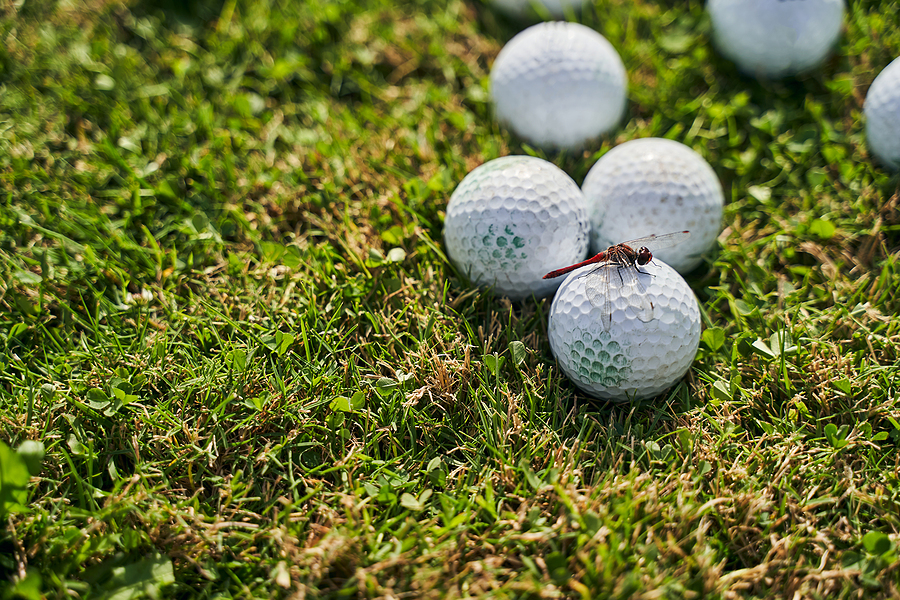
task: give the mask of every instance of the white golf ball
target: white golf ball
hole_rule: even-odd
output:
[[[561,169],[542,159],[526,156],[507,156],[490,161],[476,168],[465,177],[452,195],[447,208],[444,229],[444,237],[449,256],[453,263],[477,285],[493,287],[496,292],[516,300],[531,296],[542,297],[553,293],[560,283],[559,279],[542,280],[543,275],[560,265],[578,262],[586,257],[590,229],[586,200],[576,183]]]
[[[554,148],[575,148],[615,127],[623,116],[626,104],[627,78],[624,66],[616,50],[602,35],[583,25],[566,22],[549,22],[539,24],[524,30],[507,43],[494,62],[490,76],[491,95],[497,118],[508,125],[519,136],[541,147]]]
[[[866,121],[866,133],[868,145],[877,158],[892,170],[900,169],[900,58],[896,58],[877,76],[868,90],[864,105],[864,113]]]
[[[563,17],[570,11],[576,13],[580,12],[584,4],[584,0],[491,0],[492,4],[508,15],[513,17],[520,18],[528,16],[536,12],[535,7],[541,7],[551,16],[558,19]]]
[[[679,142],[657,138],[645,138],[626,142],[610,150],[591,168],[582,185],[588,203],[591,222],[591,251],[597,253],[612,245],[649,235],[688,230],[691,234],[687,240],[675,246],[654,251],[654,255],[682,273],[687,273],[700,264],[703,254],[712,248],[721,229],[724,198],[722,187],[713,169],[699,154]]]
[[[610,327],[604,326],[603,310],[592,305],[586,294],[584,274],[591,271],[591,265],[578,270],[568,276],[557,291],[550,310],[548,332],[551,349],[563,372],[582,390],[595,397],[615,401],[632,401],[656,396],[676,383],[687,372],[697,352],[701,330],[699,306],[691,289],[676,271],[661,261],[654,260],[639,269],[645,273],[638,275],[653,306],[653,319],[646,322],[639,320],[623,297],[623,293],[637,293],[631,288],[623,288],[618,278],[611,276],[608,291],[612,308]]]
[[[826,59],[839,38],[844,10],[844,0],[708,0],[707,7],[712,22],[714,43],[724,57],[734,62],[745,73],[757,77],[778,78],[797,74],[814,68]]]

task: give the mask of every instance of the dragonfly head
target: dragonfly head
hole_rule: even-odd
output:
[[[645,246],[639,248],[636,261],[638,265],[645,265],[652,260],[653,257],[651,251]]]

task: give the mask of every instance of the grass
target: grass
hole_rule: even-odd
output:
[[[880,69],[900,53],[900,16],[885,2],[851,1],[836,56],[808,77],[764,84],[744,77],[713,52],[702,2],[599,0],[579,18],[611,39],[630,73],[629,113],[623,128],[583,151],[548,156],[580,182],[597,158],[619,142],[659,135],[689,144],[712,164],[726,189],[725,230],[705,264],[688,278],[701,303],[705,332],[691,373],[665,396],[630,406],[598,403],[582,395],[560,374],[545,338],[549,299],[515,304],[470,288],[447,261],[440,236],[446,199],[468,171],[495,156],[535,152],[493,122],[486,89],[490,63],[518,26],[469,0],[347,0],[194,2],[29,0],[2,4],[0,62],[0,438],[14,450],[30,439],[44,443],[45,456],[29,481],[24,457],[41,456],[32,445],[19,455],[0,445],[0,598],[416,597],[453,596],[612,598],[886,598],[900,595],[900,405],[898,401],[900,179],[869,160],[861,114],[865,91]]]

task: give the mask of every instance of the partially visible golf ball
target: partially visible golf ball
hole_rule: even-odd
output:
[[[878,159],[891,169],[900,169],[900,58],[896,58],[875,78],[867,93],[864,106],[864,113],[866,121],[866,134],[869,147]]]
[[[493,64],[490,77],[491,94],[497,118],[508,125],[517,135],[539,146],[549,148],[575,148],[615,127],[623,116],[626,103],[627,78],[624,66],[616,50],[602,35],[583,25],[567,22],[547,22],[525,29],[506,44]]]
[[[449,256],[453,263],[475,283],[482,286],[492,286],[496,292],[516,300],[533,295],[540,297],[552,294],[561,282],[557,279],[543,280],[543,275],[560,264],[575,263],[585,258],[588,246],[589,224],[586,200],[576,183],[561,169],[542,159],[526,156],[507,156],[490,161],[476,168],[466,176],[451,196],[446,213],[444,235]]]
[[[794,75],[814,68],[826,59],[839,38],[844,10],[844,0],[708,0],[707,7],[712,22],[714,43],[724,57],[734,62],[744,72],[755,77],[776,78]]]
[[[681,276],[669,266],[655,259],[640,269],[646,273],[638,275],[654,307],[654,318],[647,322],[639,320],[624,300],[623,293],[637,293],[631,288],[623,287],[619,278],[611,277],[608,291],[613,308],[611,324],[608,329],[603,324],[602,309],[593,306],[586,295],[584,275],[592,269],[591,265],[569,274],[557,291],[550,309],[548,332],[551,349],[563,372],[580,388],[591,396],[617,402],[639,400],[658,395],[682,378],[692,363],[698,348],[701,330],[699,306],[693,292]]]
[[[712,248],[721,229],[724,198],[722,187],[713,169],[701,156],[687,146],[671,140],[656,138],[645,138],[626,142],[610,150],[591,168],[582,185],[588,203],[591,222],[591,251],[597,253],[612,245],[649,235],[684,230],[690,231],[690,237],[679,245],[654,251],[655,255],[681,273],[687,273],[700,264],[702,254]]]
[[[562,18],[570,11],[576,13],[580,12],[584,4],[584,0],[491,0],[491,3],[508,15],[513,17],[520,18],[528,16],[537,13],[535,7],[540,7],[545,10],[550,16],[557,19]]]

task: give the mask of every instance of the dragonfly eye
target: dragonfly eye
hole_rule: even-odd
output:
[[[640,265],[645,265],[652,260],[652,254],[647,247],[641,247],[638,252],[637,260],[636,262]]]

